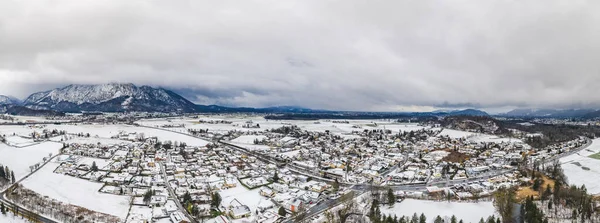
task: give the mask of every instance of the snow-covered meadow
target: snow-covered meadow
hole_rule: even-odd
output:
[[[54,173],[52,172],[61,164],[53,160],[37,172],[22,182],[23,186],[40,194],[57,200],[86,208],[95,211],[116,216],[125,219],[127,215],[129,207],[129,197],[106,194],[97,191],[102,187],[103,183],[96,183],[81,179],[65,175]]]
[[[17,180],[31,172],[31,170],[29,167],[37,163],[42,163],[44,157],[49,157],[50,154],[54,155],[58,154],[62,144],[54,142],[43,142],[41,143],[24,147],[15,147],[4,144],[0,144],[0,164],[7,166],[13,171]]]
[[[387,215],[407,216],[410,217],[416,212],[419,216],[422,212],[426,216],[428,222],[432,222],[438,215],[444,219],[449,218],[454,214],[458,219],[462,219],[465,223],[477,223],[482,218],[486,218],[492,215],[495,215],[495,209],[492,202],[451,202],[407,199],[400,203],[397,203],[392,207],[385,205],[381,207],[381,213]]]
[[[589,156],[600,152],[600,139],[594,139],[589,147],[579,152],[560,159],[564,172],[568,179],[568,184],[573,184],[578,186],[585,185],[589,193],[594,194],[600,194],[600,173],[600,160],[588,157]]]
[[[475,142],[491,142],[495,143],[508,142],[521,142],[522,144],[522,140],[518,139],[510,138],[506,138],[498,136],[486,134],[477,133],[473,132],[463,131],[451,129],[443,129],[441,133],[437,134],[440,136],[447,136],[451,138],[462,138]],[[434,130],[439,130],[439,128],[435,128]]]

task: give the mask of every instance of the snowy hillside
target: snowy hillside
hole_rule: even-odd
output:
[[[34,93],[25,99],[24,103],[27,107],[35,109],[49,109],[63,111],[160,111],[166,112],[173,111],[191,111],[195,110],[195,105],[179,95],[171,91],[160,88],[154,88],[147,86],[138,87],[132,84],[110,83],[112,84],[88,85],[72,85],[47,91]]]
[[[4,105],[17,104],[18,102],[19,101],[15,99],[7,96],[1,95],[0,96],[0,105]]]

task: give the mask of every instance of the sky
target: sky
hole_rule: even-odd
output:
[[[487,109],[525,107],[564,108],[600,108],[600,28],[600,1],[563,0],[497,1],[464,0],[440,1],[391,0],[387,1],[328,0],[218,1],[190,0],[158,1],[150,0],[0,0],[0,94],[24,98],[34,92],[72,84],[95,84],[117,82],[163,87],[175,90],[196,103],[254,107],[288,105],[325,109],[373,111],[420,111],[444,108],[478,108]]]

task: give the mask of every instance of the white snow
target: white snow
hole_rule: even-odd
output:
[[[589,147],[575,154],[570,155],[560,159],[561,164],[569,184],[573,184],[578,186],[585,185],[589,193],[594,194],[600,194],[600,173],[600,160],[588,157],[590,155],[600,152],[600,139],[594,139]],[[583,169],[585,168],[589,168],[589,170]]]
[[[29,221],[25,219],[24,219],[20,216],[16,216],[11,213],[13,212],[7,212],[6,215],[4,215],[0,213],[0,222],[5,223],[28,223]]]
[[[263,135],[242,135],[244,136],[240,136],[235,139],[231,140],[231,142],[249,144],[254,144],[254,140],[256,139],[260,141],[260,140],[267,139],[267,137]]]
[[[162,141],[168,140],[172,141],[183,142],[190,146],[198,146],[200,147],[205,146],[209,143],[204,140],[176,132],[152,128],[123,125],[50,125],[46,128],[51,129],[65,130],[69,133],[89,133],[93,137],[97,136],[101,138],[110,138],[119,134],[120,133],[143,133],[145,137],[156,137]]]
[[[36,143],[31,139],[26,138],[19,136],[7,136],[6,139],[6,144],[8,144],[12,146],[22,147],[23,146],[28,146]]]
[[[492,142],[496,143],[507,142],[522,142],[521,140],[517,139],[509,138],[505,138],[493,135],[463,131],[451,129],[443,129],[439,136],[447,136],[451,138],[464,138],[470,141],[477,142]]]
[[[447,136],[451,138],[466,138],[470,136],[475,134],[475,133],[463,131],[456,130],[450,129],[443,129],[439,136]]]
[[[249,190],[244,187],[238,182],[238,186],[234,188],[223,190],[218,193],[222,196],[222,201],[221,205],[227,207],[232,200],[236,199],[243,204],[248,206],[253,214],[255,213],[259,205],[260,204],[266,202],[272,202],[268,198],[264,197],[259,194],[260,189]]]
[[[407,216],[410,217],[416,212],[418,216],[422,213],[426,216],[428,222],[432,222],[438,215],[443,218],[447,217],[449,218],[454,214],[458,219],[462,219],[465,223],[477,223],[482,218],[486,218],[492,215],[495,215],[495,209],[492,202],[452,202],[420,200],[407,199],[402,202],[394,204],[392,208],[386,205],[381,206],[381,213],[387,215]]]
[[[49,157],[50,153],[54,155],[58,154],[61,147],[62,149],[62,144],[53,142],[42,142],[44,143],[37,144],[30,146],[18,148],[19,147],[14,147],[3,144],[0,144],[0,164],[7,166],[13,171],[17,180],[31,172],[29,167],[37,163],[42,163],[44,157]]]
[[[81,179],[65,175],[53,173],[53,171],[60,165],[53,160],[33,175],[22,182],[23,186],[36,192],[54,199],[82,207],[99,212],[113,215],[124,219],[127,215],[129,207],[129,198],[126,196],[121,196],[106,194],[97,191],[103,186],[101,183],[96,183]]]
[[[99,169],[102,169],[108,165],[109,163],[110,165],[110,160],[96,158],[85,157],[81,158],[77,164],[77,165],[84,164],[85,164],[91,167],[93,163],[94,161]]]

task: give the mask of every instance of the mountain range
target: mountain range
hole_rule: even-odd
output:
[[[316,110],[292,106],[284,106],[261,108],[237,107],[227,107],[215,105],[199,105],[195,104],[173,91],[162,88],[156,88],[148,86],[139,86],[129,83],[108,83],[110,84],[87,85],[79,85],[75,84],[50,90],[33,93],[24,100],[22,102],[14,98],[0,95],[0,112],[31,115],[37,112],[43,114],[52,114],[47,111],[66,112],[126,112],[130,111],[147,112],[175,112],[186,113],[195,112],[228,113],[242,112],[251,113],[290,113],[323,112],[320,110]]]
[[[197,105],[171,90],[146,86],[139,86],[129,83],[111,83],[107,84],[87,85],[74,84],[59,88],[33,93],[22,101],[12,97],[0,95],[0,112],[25,115],[50,115],[67,112],[168,112],[191,113],[195,112],[218,113],[275,113],[288,114],[287,116],[273,116],[278,117],[300,118],[312,115],[326,118],[361,117],[381,118],[396,117],[457,116],[461,115],[472,116],[490,116],[485,112],[473,109],[426,112],[359,112],[337,111],[317,110],[293,106],[283,106],[262,108],[240,107],[228,107],[216,105]],[[576,117],[589,118],[600,117],[600,111],[592,109],[568,109],[564,110],[550,109],[516,109],[506,113],[497,115],[505,117]],[[300,114],[292,117],[289,114]]]
[[[65,87],[42,92],[38,92],[31,95],[24,100],[22,105],[30,109],[43,110],[55,110],[65,112],[98,111],[103,112],[142,111],[163,112],[192,112],[196,111],[196,105],[183,97],[169,90],[144,86],[138,87],[132,84],[114,84],[88,85],[69,85]]]

